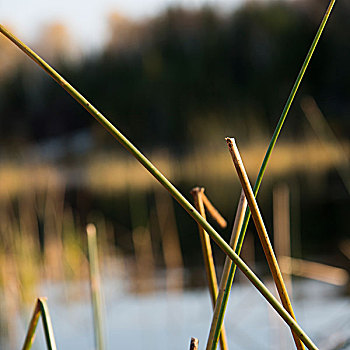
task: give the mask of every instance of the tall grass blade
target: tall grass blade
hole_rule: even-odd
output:
[[[190,350],[198,350],[199,340],[196,338],[192,337],[190,343]]]
[[[295,317],[285,284],[274,252],[270,241],[257,203],[243,164],[241,157],[234,139],[232,138],[227,138],[226,140],[238,175],[243,189],[248,202],[249,207],[252,214],[254,223],[256,228],[271,272],[274,280],[281,300],[284,307],[295,320]],[[293,336],[296,346],[299,350],[304,348],[300,340],[292,330]]]
[[[199,233],[202,249],[203,257],[211,299],[213,308],[214,308],[216,303],[218,292],[218,286],[216,274],[215,267],[209,235],[205,231],[200,225],[198,225]],[[194,201],[195,206],[204,219],[206,219],[203,197],[204,192],[204,188],[195,187],[191,191]],[[220,339],[220,346],[222,350],[228,350],[228,348],[225,329],[224,325],[221,330]],[[219,214],[215,209],[217,218]],[[215,208],[210,204],[213,209]],[[210,203],[208,199],[206,201]]]
[[[149,171],[178,202],[198,224],[200,224],[203,228],[219,246],[235,263],[272,306],[308,347],[310,349],[317,349],[316,346],[295,321],[253,272],[216,231],[199,213],[188,201],[154,165],[112,124],[75,89],[49,65],[33,51],[11,33],[2,25],[0,25],[0,32],[10,40],[39,65],[43,69],[73,97],[78,102],[121,144]]]
[[[227,255],[225,262],[220,282],[218,295],[216,302],[216,306],[214,309],[213,320],[215,320],[217,325],[219,321],[220,313],[219,315],[220,308],[217,307],[217,305],[222,305],[222,303],[228,301],[227,295],[229,291],[225,289],[232,263],[232,261]],[[243,223],[244,215],[247,205],[247,201],[244,194],[244,191],[242,190],[236,213],[234,223],[230,240],[230,246],[234,249],[236,248],[239,234]],[[219,333],[215,333],[215,328],[212,328],[210,331],[207,344],[213,344],[214,338],[218,339]],[[217,331],[221,333],[219,328]]]
[[[42,316],[42,319],[47,347],[47,349],[52,350],[57,350],[53,331],[51,319],[49,313],[48,307],[45,298],[38,298],[36,303],[32,317],[30,322],[25,340],[22,350],[30,350],[34,341],[36,329],[40,316]]]
[[[102,312],[101,280],[99,270],[98,256],[98,252],[96,234],[96,227],[92,224],[88,224],[86,228],[87,235],[88,241],[89,263],[90,279],[90,284],[92,299],[94,322],[95,345],[97,350],[104,350],[105,348],[104,332]]]
[[[310,61],[328,20],[336,0],[331,0],[323,18],[309,50],[290,93],[274,132],[267,150],[257,177],[253,190],[255,196],[257,196],[267,165],[279,135],[288,113]],[[236,269],[236,265],[232,264],[225,288],[228,292],[221,304],[217,303],[214,311],[214,315],[218,314],[218,317],[212,319],[210,330],[210,332],[215,332],[215,336],[212,343],[208,343],[206,349],[215,350],[218,342],[218,338],[223,321],[229,295],[232,285]],[[238,256],[241,251],[245,235],[250,218],[250,210],[247,209],[235,252]],[[216,308],[220,309],[217,312]]]

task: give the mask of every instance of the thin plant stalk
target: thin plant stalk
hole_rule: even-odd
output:
[[[168,196],[166,192],[155,190],[155,200],[157,216],[159,227],[161,242],[162,242],[163,254],[167,272],[166,277],[166,281],[167,289],[170,290],[175,289],[179,291],[183,290],[184,283],[183,276],[183,268],[184,266],[176,220],[172,198]]]
[[[282,276],[287,286],[290,295],[292,296],[292,281],[291,274],[286,273],[282,267],[281,258],[284,256],[292,256],[291,247],[290,222],[290,194],[289,187],[285,184],[281,184],[274,187],[273,192],[273,222],[274,242],[274,246],[276,254],[277,259],[281,268]]]
[[[153,290],[154,284],[150,282],[154,279],[154,274],[155,266],[154,255],[152,247],[152,240],[148,222],[147,202],[145,196],[140,196],[130,187],[129,191],[130,213],[132,229],[132,237],[136,267],[135,272],[137,273],[133,279],[134,284],[133,288],[139,293],[149,292]]]
[[[203,188],[203,190],[201,193],[201,198],[203,202],[205,208],[210,215],[217,223],[222,229],[226,228],[227,224],[226,220],[225,220],[213,205],[207,197]]]
[[[49,312],[48,306],[46,302],[46,299],[42,298],[39,301],[41,309],[42,314],[42,318],[45,336],[47,347],[50,350],[56,350],[56,345],[53,330],[52,324]]]
[[[48,350],[57,350],[55,341],[51,319],[49,313],[48,307],[46,302],[46,298],[38,298],[36,302],[34,310],[28,329],[27,333],[22,350],[30,350],[34,341],[37,326],[40,316],[42,316],[42,319],[45,337]]]
[[[207,278],[210,293],[213,309],[216,303],[218,292],[218,286],[214,262],[213,258],[211,245],[209,236],[202,227],[198,224],[199,233],[202,249],[203,257]],[[204,188],[196,187],[191,190],[194,201],[195,206],[204,219],[206,219],[203,197],[204,192]],[[226,350],[228,349],[225,327],[223,325],[221,332],[219,340],[221,349]],[[215,209],[216,213],[221,216]],[[208,199],[206,201],[210,203]]]
[[[322,144],[327,145],[327,143],[330,143],[337,148],[338,153],[341,158],[341,163],[336,164],[336,168],[347,190],[348,194],[350,194],[350,179],[349,175],[350,159],[347,151],[340,142],[321,111],[316,102],[312,97],[304,97],[301,102],[301,107],[311,126],[320,140]]]
[[[40,305],[38,301],[37,301],[35,305],[35,307],[33,313],[28,329],[22,350],[26,350],[31,348],[34,341],[36,329],[41,313]]]
[[[215,266],[213,258],[211,245],[209,236],[202,227],[200,224],[198,227],[199,233],[202,249],[203,257],[209,288],[212,303],[213,307],[215,306],[217,294],[218,285],[217,284],[217,279],[215,270]],[[194,204],[196,208],[205,220],[206,218],[205,210],[202,197],[202,193],[204,192],[204,188],[195,187],[191,191],[194,200]]]
[[[200,341],[196,338],[192,337],[190,343],[190,350],[198,350],[199,342]]]
[[[104,350],[105,348],[104,332],[102,310],[101,280],[100,276],[98,258],[98,252],[96,234],[96,227],[92,224],[88,224],[86,228],[87,235],[88,241],[89,265],[90,277],[90,285],[92,300],[93,313],[94,321],[94,325],[95,345],[97,350]]]
[[[338,286],[344,286],[349,283],[350,277],[348,271],[344,269],[328,265],[315,262],[308,261],[287,256],[281,256],[280,260],[280,264],[282,272],[288,273],[289,275],[293,275],[316,280],[331,284]]]
[[[287,100],[270,142],[257,177],[253,190],[256,198],[267,166],[267,165],[281,130],[294,99],[310,61],[325,27],[335,3],[337,0],[331,0],[308,52]],[[216,307],[219,311],[214,310],[214,314],[220,315],[214,319],[213,317],[210,329],[210,333],[215,331],[215,336],[212,343],[207,343],[207,350],[215,350],[217,346],[220,331],[223,321],[229,295],[236,271],[236,265],[232,264],[225,288],[228,292],[221,304],[217,303]],[[250,211],[247,207],[243,224],[239,236],[237,246],[235,250],[236,254],[239,255],[241,251],[245,235],[250,218]]]
[[[244,191],[242,190],[237,209],[231,235],[230,242],[230,246],[235,250],[238,240],[239,233],[241,229],[243,223],[244,215],[247,205],[247,201],[244,194]],[[229,291],[225,289],[232,263],[232,261],[227,255],[225,262],[220,282],[219,290],[214,310],[213,319],[217,321],[219,314],[220,308],[217,307],[217,305],[222,305],[223,301],[228,301],[227,295]],[[210,330],[208,341],[207,344],[212,344],[214,340],[214,336],[218,338],[218,334],[215,334],[215,327]],[[221,333],[220,329],[217,331]]]
[[[33,51],[11,33],[2,25],[0,25],[0,32],[10,40],[41,67],[45,71],[75,99],[79,103],[129,152],[152,174],[197,223],[201,225],[205,230],[218,245],[235,263],[272,306],[276,311],[285,321],[294,330],[309,349],[318,349],[312,341],[272,294],[254,273],[215,230],[198,212],[158,169],[112,124],[75,89],[47,63]]]
[[[281,300],[284,307],[295,320],[295,317],[288,293],[274,252],[262,217],[256,200],[247,175],[238,149],[235,140],[232,138],[226,138],[227,143],[238,175],[248,203],[259,238],[271,272],[274,280]],[[292,330],[293,337],[296,346],[299,350],[304,348],[300,340]]]

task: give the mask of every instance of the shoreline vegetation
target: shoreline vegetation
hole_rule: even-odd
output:
[[[32,190],[44,190],[49,182],[53,186],[58,183],[69,188],[85,188],[94,193],[119,193],[127,191],[131,184],[137,190],[146,191],[151,189],[155,181],[146,174],[138,163],[131,160],[125,154],[109,152],[94,155],[84,158],[75,164],[71,161],[50,164],[39,159],[32,161],[15,160],[3,161],[0,171],[0,180],[2,184],[0,191],[0,195],[12,197],[20,194],[23,190],[23,183]],[[350,149],[350,143],[343,141],[341,151],[338,145],[331,143],[327,144],[321,143],[317,140],[306,140],[298,142],[289,142],[281,141],[272,158],[268,170],[269,178],[264,181],[272,181],[279,178],[287,178],[292,175],[299,175],[307,177],[321,177],[334,169],[343,167],[346,171],[348,167],[344,159],[344,149],[349,155]],[[150,159],[166,174],[168,178],[177,183],[192,183],[196,182],[211,183],[218,179],[226,181],[232,180],[233,186],[238,186],[239,182],[232,174],[232,168],[227,153],[216,149],[209,149],[204,160],[201,151],[191,153],[184,156],[173,156],[166,151],[160,151],[150,152]],[[243,147],[241,152],[244,159],[247,172],[254,179],[257,173],[256,164],[260,164],[263,154],[263,143],[250,146]]]
[[[188,156],[173,158],[170,153],[150,157],[153,163],[101,113],[43,59],[0,24],[0,31],[34,61],[63,88],[133,156],[144,168],[138,167],[130,160],[114,163],[109,153],[108,158],[85,156],[82,168],[74,166],[75,159],[65,159],[66,167],[52,168],[44,165],[37,174],[33,171],[23,177],[15,176],[15,169],[9,166],[3,176],[7,188],[0,203],[2,219],[0,223],[2,232],[13,232],[8,236],[3,234],[5,248],[0,257],[10,267],[2,269],[3,284],[10,280],[9,271],[13,270],[12,283],[22,285],[19,292],[25,291],[22,284],[35,285],[41,279],[36,270],[37,261],[43,262],[45,276],[51,278],[53,272],[62,278],[69,268],[72,275],[78,275],[82,266],[86,264],[86,238],[82,233],[82,226],[94,221],[93,231],[89,230],[90,256],[90,267],[91,289],[94,299],[95,319],[98,329],[102,327],[100,307],[102,300],[96,285],[98,250],[96,240],[91,241],[91,232],[96,239],[96,227],[103,227],[100,236],[104,250],[115,249],[118,245],[114,229],[105,218],[106,207],[100,211],[104,214],[91,213],[93,198],[102,193],[118,193],[118,188],[124,188],[127,200],[122,206],[110,207],[106,211],[128,211],[131,229],[127,235],[132,241],[132,250],[135,260],[135,272],[141,279],[145,272],[151,277],[156,265],[151,228],[158,225],[158,241],[162,247],[163,261],[170,264],[164,232],[159,233],[168,224],[163,218],[171,218],[174,239],[178,229],[174,213],[175,209],[169,203],[166,210],[158,204],[157,213],[149,205],[147,194],[149,188],[157,194],[141,174],[146,170],[160,183],[200,227],[204,236],[208,234],[232,263],[227,281],[225,269],[220,284],[220,291],[225,298],[215,298],[216,291],[212,292],[214,312],[206,350],[216,349],[229,294],[237,266],[290,328],[297,348],[318,349],[295,318],[279,266],[262,217],[255,200],[269,159],[300,84],[335,2],[331,0],[291,91],[266,152],[253,189],[244,168],[238,150],[232,140],[228,143],[238,175],[245,193],[249,207],[245,212],[243,225],[237,230],[237,247],[232,247],[226,240],[187,199],[188,195],[182,195],[182,187],[188,182],[195,182],[213,188],[216,196],[220,196],[220,191],[225,191],[227,183],[232,179],[232,167],[229,172],[224,163],[229,163],[226,156],[215,148],[212,152],[197,145],[198,152],[194,152]],[[325,140],[296,142],[282,146],[269,173],[270,190],[275,179],[302,175],[301,184],[306,178],[313,183],[315,195],[321,195],[317,187],[334,169],[349,192],[350,186],[342,166],[348,167],[347,148],[338,143]],[[281,303],[240,256],[242,246],[250,215],[250,210],[280,297]],[[266,148],[256,141],[254,147],[246,149],[251,163],[247,165],[248,172],[252,164],[260,164],[259,150]],[[174,268],[179,269],[186,265],[180,241],[176,239],[178,250]],[[93,195],[81,192],[77,198],[66,205],[73,188],[80,190],[85,186]],[[16,197],[16,186],[22,184],[31,189]],[[96,334],[96,343],[102,344],[101,339],[101,328]],[[181,134],[174,129],[175,136],[181,144]],[[329,227],[334,231],[338,222],[331,222]],[[289,190],[287,186],[283,198],[289,197]],[[281,213],[274,206],[274,212],[278,218]],[[164,200],[154,194],[153,201]],[[313,226],[313,235],[318,234],[317,227]],[[292,246],[288,255],[295,257]],[[286,264],[292,265],[293,260],[286,259]],[[283,215],[290,221],[286,209]],[[300,213],[305,202],[300,202]],[[321,267],[308,264],[309,268]],[[95,183],[104,183],[99,188]],[[285,229],[284,235],[291,236]],[[334,244],[340,244],[332,237]],[[79,215],[74,211],[79,207]],[[166,173],[166,177],[157,167]],[[188,246],[193,250],[193,243]],[[222,337],[222,348],[225,342]]]

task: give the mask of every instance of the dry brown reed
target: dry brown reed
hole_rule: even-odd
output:
[[[111,154],[108,158],[97,156],[92,156],[88,163],[77,165],[74,171],[83,174],[80,185],[88,188],[94,193],[117,193],[124,192],[132,180],[134,190],[142,190],[151,189],[155,181],[145,173],[140,165],[116,154]],[[274,155],[269,164],[269,178],[272,179],[290,174],[302,173],[311,175],[326,173],[330,168],[343,166],[343,156],[337,146],[330,143],[323,145],[324,152],[320,152],[320,141],[312,139],[296,142],[281,141],[278,148],[274,151]],[[221,149],[208,150],[204,163],[202,153],[194,152],[180,159],[157,153],[151,158],[165,170],[171,180],[193,183],[199,182],[204,183],[212,183],[214,178],[218,182],[227,181],[232,181],[232,170],[227,159],[227,154]],[[65,168],[42,163],[37,165],[19,164],[4,161],[0,169],[0,195],[13,197],[21,195],[24,185],[37,193],[44,193],[47,187],[48,180],[52,183],[58,182],[54,179],[61,179],[66,185],[71,185],[71,180]],[[262,143],[242,147],[241,155],[246,159],[245,165],[248,173],[255,177],[257,172],[256,165],[260,162],[263,155],[262,151],[266,145]],[[349,142],[343,140],[342,146],[348,154],[350,147]],[[100,181],[101,177],[105,181]]]
[[[212,304],[214,310],[217,301],[218,291],[218,286],[216,274],[215,267],[209,235],[205,231],[199,224],[198,226],[199,233],[202,249],[203,258],[207,277],[207,278]],[[191,190],[194,202],[195,207],[204,219],[206,219],[206,215],[205,210],[203,197],[204,195],[204,188],[196,187]],[[223,324],[221,331],[219,340],[221,349],[224,350],[228,349],[226,333],[224,325]],[[214,217],[218,218],[221,223],[226,222],[212,205],[206,197],[207,204],[210,203],[209,206],[211,213],[214,213]]]
[[[181,291],[184,287],[183,271],[184,265],[183,260],[177,227],[175,214],[172,199],[163,191],[155,190],[155,203],[157,215],[157,220],[159,225],[159,229],[162,245],[163,255],[166,268],[166,280],[167,289]]]
[[[273,210],[274,244],[277,259],[280,264],[280,258],[284,256],[291,256],[291,246],[290,223],[290,216],[289,193],[289,187],[285,184],[281,184],[274,187],[273,192]],[[282,270],[282,276],[285,282],[289,292],[292,296],[292,283],[291,279],[290,274],[283,272],[286,270]]]
[[[234,139],[230,138],[226,139],[233,162],[242,185],[253,219],[260,240],[271,272],[274,280],[281,300],[284,307],[293,318],[296,319],[294,313],[289,296],[275,255],[271,244],[259,209],[252,189],[247,175],[239,152]],[[292,329],[292,333],[296,347],[300,350],[305,348],[302,342]]]
[[[192,337],[190,343],[190,350],[198,350],[199,342],[197,338]]]

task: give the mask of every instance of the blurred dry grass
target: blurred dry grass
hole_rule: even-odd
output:
[[[89,161],[71,168],[64,168],[57,165],[39,164],[23,164],[12,162],[3,163],[0,170],[0,194],[1,198],[17,196],[29,189],[40,192],[47,188],[56,189],[63,183],[69,185],[77,185],[88,188],[92,193],[111,192],[115,193],[124,191],[131,186],[137,190],[143,190],[150,189],[155,180],[145,172],[141,165],[126,156],[110,155],[112,156],[92,156]],[[225,147],[219,150],[215,149],[198,150],[180,159],[161,151],[151,154],[149,158],[171,181],[195,184],[220,180],[233,180],[238,184],[228,153]],[[335,167],[341,167],[344,163],[344,155],[336,144],[323,144],[316,140],[297,143],[280,142],[276,149],[267,170],[270,178],[278,177],[296,173],[321,174]],[[255,177],[267,145],[262,143],[240,148],[243,160],[248,173],[251,178]],[[350,148],[349,144],[342,144],[349,154]]]
[[[0,288],[4,294],[0,305],[4,311],[3,318],[8,314],[19,314],[25,304],[32,301],[36,296],[41,281],[60,281],[64,283],[71,280],[85,280],[88,275],[88,265],[86,255],[86,249],[79,218],[75,217],[73,208],[64,200],[69,186],[85,187],[93,194],[106,194],[122,192],[136,195],[138,210],[144,211],[147,203],[144,197],[141,201],[139,191],[154,190],[155,180],[136,162],[126,154],[120,156],[114,154],[110,156],[96,155],[78,166],[63,168],[57,165],[20,163],[11,162],[3,163],[0,169],[0,246]],[[164,203],[170,197],[156,198],[157,209],[145,222],[133,220],[132,243],[135,256],[127,261],[119,250],[116,254],[114,231],[113,225],[104,218],[93,213],[88,213],[89,219],[97,224],[99,235],[99,248],[103,252],[104,270],[112,268],[116,271],[130,272],[133,291],[144,292],[154,287],[153,278],[160,252],[155,252],[155,240],[161,242],[163,252],[167,257],[171,255],[167,246],[174,247],[173,243],[166,242],[162,236],[155,237],[166,230],[168,239],[170,229],[174,230],[173,236],[178,240],[178,235],[172,202]],[[205,183],[231,183],[238,188],[239,183],[232,165],[229,153],[224,146],[223,149],[200,149],[180,159],[162,151],[151,154],[150,159],[175,183],[185,182],[194,185]],[[349,144],[343,144],[346,152],[341,151],[337,145],[324,143],[314,140],[297,143],[280,143],[273,154],[268,170],[268,178],[272,180],[295,173],[314,174],[322,174],[333,168],[347,165],[344,159],[349,150]],[[265,144],[261,143],[241,148],[242,157],[251,178],[255,177],[265,151]],[[165,261],[167,271],[167,288],[178,290],[184,286],[183,265],[180,243],[177,256],[173,262]],[[10,343],[16,343],[15,325],[7,320],[4,332]],[[67,287],[70,301],[82,296],[75,290],[71,290]],[[167,218],[166,222],[153,223],[160,218]]]
[[[95,156],[81,166],[79,170],[73,169],[73,180],[69,178],[71,172],[54,165],[40,164],[22,164],[11,162],[3,164],[0,170],[0,235],[2,242],[0,257],[3,262],[2,267],[2,284],[20,285],[23,291],[32,289],[44,274],[46,278],[63,280],[67,278],[87,276],[86,258],[83,247],[81,225],[74,217],[73,210],[65,201],[65,192],[71,181],[89,189],[92,194],[114,193],[143,190],[153,190],[154,180],[137,162],[130,160],[127,154],[121,157],[114,155],[109,157]],[[153,153],[150,158],[172,181],[190,183],[194,185],[212,181],[231,181],[239,186],[228,151],[220,150],[197,151],[181,159],[176,158],[164,152]],[[331,144],[320,144],[317,140],[300,143],[280,143],[271,160],[268,170],[268,177],[273,179],[294,173],[321,174],[344,163],[344,153],[340,152],[338,147]],[[255,176],[265,151],[264,145],[260,144],[241,149],[243,160],[251,178]],[[109,223],[102,217],[96,221],[100,229],[104,249],[110,251],[111,240],[113,228],[107,229]],[[40,236],[45,232],[44,242],[40,242]],[[22,299],[29,299],[24,294]],[[44,265],[43,271],[39,266]]]

